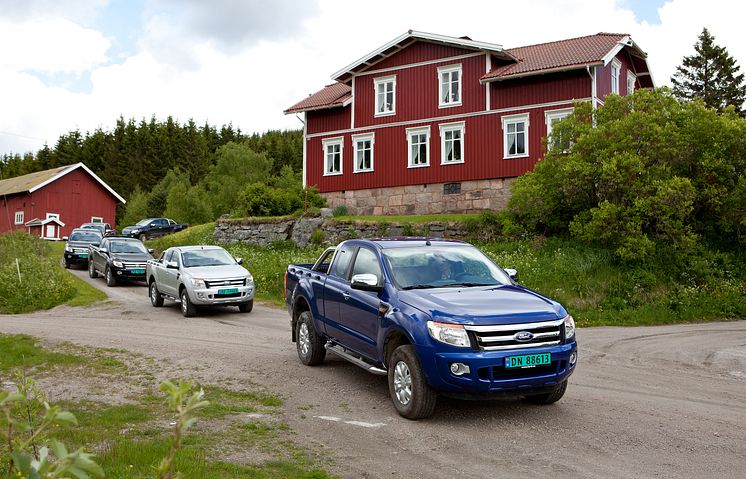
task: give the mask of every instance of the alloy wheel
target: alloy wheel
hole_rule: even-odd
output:
[[[403,405],[409,404],[412,396],[412,380],[410,370],[407,364],[403,361],[399,361],[395,366],[394,375],[394,391],[398,401]]]

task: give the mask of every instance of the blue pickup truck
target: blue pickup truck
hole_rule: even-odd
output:
[[[300,361],[308,366],[319,365],[329,351],[375,374],[387,375],[390,394],[395,408],[404,418],[417,419],[433,415],[438,394],[467,398],[520,397],[537,404],[552,404],[563,396],[577,360],[574,320],[559,303],[517,284],[515,270],[503,270],[476,248],[466,242],[421,238],[399,239],[359,239],[346,241],[324,252],[314,265],[288,265],[285,284],[286,301],[291,318],[292,334]]]

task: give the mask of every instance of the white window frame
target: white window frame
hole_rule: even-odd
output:
[[[22,225],[24,224],[25,212],[23,211],[16,211],[14,220],[15,220],[14,224],[17,225]]]
[[[552,138],[551,140],[552,126],[553,122],[561,120],[569,116],[573,112],[574,108],[564,108],[566,109],[550,110],[545,111],[545,121],[547,132],[547,143],[548,147],[552,147]]]
[[[441,165],[463,164],[465,159],[464,145],[465,129],[465,121],[457,122],[443,124],[439,124],[441,152]],[[460,141],[461,159],[457,161],[448,161],[446,157],[446,144],[447,140],[446,135],[449,132],[457,132],[460,134],[459,143]]]
[[[504,159],[523,158],[529,156],[529,130],[530,124],[529,117],[529,113],[523,113],[519,114],[502,116],[501,120],[503,131]],[[518,154],[509,154],[508,149],[508,126],[511,124],[516,124],[518,123],[524,123],[524,140],[525,152]]]
[[[364,134],[352,135],[353,155],[353,173],[366,173],[374,171],[374,151],[375,137],[374,133],[366,133]],[[370,168],[359,168],[358,163],[358,155],[361,150],[359,148],[359,144],[366,141],[370,141]]]
[[[324,170],[323,176],[337,176],[343,174],[343,160],[344,156],[343,152],[344,144],[344,137],[335,137],[333,138],[329,138],[322,140],[322,146],[324,162],[323,164]],[[328,171],[329,161],[328,147],[339,145],[339,171]]]
[[[636,75],[630,71],[628,71],[627,74],[627,95],[630,95],[634,93],[637,79]]]
[[[103,218],[104,217],[97,217],[93,216],[92,218],[91,216],[91,223],[104,223]]]
[[[408,168],[415,168],[430,167],[430,126],[425,127],[407,128],[406,130],[408,150]],[[425,163],[413,164],[413,159],[412,150],[413,144],[412,140],[415,135],[420,136],[418,135],[425,134],[427,139],[425,140],[427,161]]]
[[[612,62],[611,73],[611,94],[619,94],[619,87],[621,72],[621,62],[615,58]]]
[[[46,218],[47,220],[53,218],[59,220],[60,218],[60,214],[54,213],[46,213]]]
[[[439,95],[438,100],[439,108],[444,108],[461,106],[463,101],[463,77],[462,64],[450,65],[437,68],[438,75]],[[454,72],[458,72],[458,101],[454,101],[450,100],[450,95],[447,101],[444,100],[444,85],[442,77],[444,73],[448,73],[450,79],[450,74]]]
[[[374,117],[381,117],[395,115],[396,111],[396,75],[389,76],[373,79],[374,86]],[[378,92],[379,85],[386,85],[390,83],[392,84],[392,103],[390,109],[379,112],[380,101],[379,100],[379,90]]]

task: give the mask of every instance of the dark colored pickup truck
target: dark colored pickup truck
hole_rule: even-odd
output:
[[[147,261],[152,259],[152,249],[146,249],[141,241],[133,238],[119,237],[105,237],[98,246],[90,245],[88,269],[90,278],[96,278],[100,273],[104,276],[107,286],[111,287],[122,281],[145,281],[146,265]]]
[[[290,265],[286,273],[286,301],[291,318],[292,334],[301,363],[312,366],[322,362],[329,351],[375,374],[387,375],[391,398],[399,414],[410,419],[425,418],[433,413],[438,394],[467,398],[520,397],[537,404],[552,404],[563,396],[577,360],[574,320],[560,304],[515,282],[516,271],[501,269],[476,248],[464,242],[425,239],[350,240],[328,250],[312,265]]]
[[[146,218],[132,226],[128,226],[122,229],[122,235],[140,239],[142,241],[156,237],[162,236],[180,231],[190,226],[187,224],[181,224],[167,218]]]
[[[62,237],[66,242],[63,255],[63,263],[65,268],[69,268],[73,265],[87,265],[88,261],[90,245],[98,245],[102,240],[102,236],[97,230],[87,229],[79,229],[75,228],[71,233],[69,237]]]

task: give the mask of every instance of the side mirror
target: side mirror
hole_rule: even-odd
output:
[[[238,265],[242,265],[243,263],[243,258],[235,258],[235,260]]]
[[[154,251],[155,250],[151,248],[147,250],[149,254],[151,254],[152,255]]]
[[[67,236],[63,236],[62,239],[64,241],[68,241],[69,237]]]
[[[102,248],[98,250],[100,251],[98,252],[105,254],[109,253],[107,248]]]
[[[378,284],[378,279],[376,275],[367,273],[359,274],[353,276],[351,280],[351,285],[352,289],[367,291],[379,292],[383,290],[383,286]]]
[[[504,270],[513,281],[518,282],[518,273],[516,269],[509,268],[505,268]]]
[[[172,269],[178,269],[179,267],[177,262],[175,261],[169,261],[166,265],[167,268]]]

